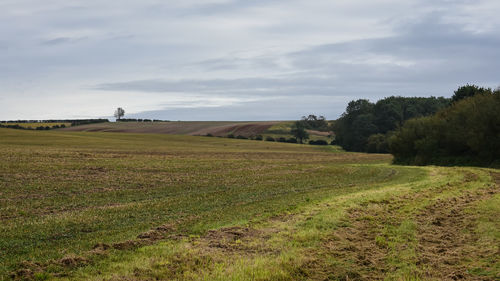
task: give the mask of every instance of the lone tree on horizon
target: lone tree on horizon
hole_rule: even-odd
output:
[[[124,116],[125,112],[125,110],[123,108],[119,107],[115,110],[114,117],[118,120],[122,119],[120,118]]]

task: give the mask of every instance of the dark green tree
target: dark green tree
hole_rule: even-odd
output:
[[[305,139],[306,141],[309,137],[309,133],[306,130],[305,126],[304,126],[303,122],[299,121],[295,122],[291,129],[290,133],[295,137],[300,144],[302,144]]]
[[[385,135],[403,125],[405,121],[411,118],[426,116],[434,113],[443,108],[449,106],[450,100],[442,97],[438,98],[432,97],[428,98],[418,97],[400,97],[392,96],[378,101],[375,105],[367,100],[360,99],[349,103],[344,114],[333,124],[333,131],[336,135],[336,142],[348,151],[381,152],[388,153],[387,144],[379,134]],[[375,136],[370,139],[373,134]]]
[[[328,122],[327,122],[325,117],[323,116],[319,116],[319,117],[315,115],[310,114],[312,115],[304,116],[302,117],[301,122],[306,129],[316,130],[321,131],[327,131],[328,129]]]
[[[396,163],[423,165],[430,164],[459,165],[463,164],[472,165],[498,165],[500,157],[500,115],[497,111],[500,107],[500,91],[495,91],[474,95],[454,102],[451,106],[431,116],[409,120],[389,138],[390,149]]]
[[[453,102],[456,102],[465,98],[475,96],[473,95],[480,94],[491,94],[492,92],[491,88],[486,88],[480,87],[476,85],[471,85],[467,84],[467,85],[459,87],[455,92],[454,90],[454,94],[452,97]]]

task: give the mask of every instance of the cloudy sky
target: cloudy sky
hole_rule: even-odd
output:
[[[342,113],[348,101],[359,98],[367,98],[373,101],[389,95],[416,96],[451,96],[458,86],[468,83],[491,87],[500,86],[500,1],[496,0],[320,0],[181,0],[177,1],[141,0],[104,1],[96,0],[0,0],[0,120],[27,119],[109,117],[118,105],[126,109],[126,116],[175,120],[275,120],[296,119],[311,112],[335,119]]]

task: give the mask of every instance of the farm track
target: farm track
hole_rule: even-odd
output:
[[[468,267],[464,264],[466,260],[475,260],[481,257],[494,254],[486,251],[477,245],[478,237],[475,232],[476,226],[476,218],[471,214],[466,211],[479,201],[487,200],[500,191],[499,174],[494,174],[495,184],[491,188],[465,192],[462,195],[443,200],[439,200],[427,207],[417,215],[418,229],[418,233],[417,237],[419,242],[417,253],[419,258],[418,263],[424,273],[423,277],[427,280],[493,280],[490,278],[478,276],[474,276],[468,272]],[[474,174],[467,176],[474,178]]]
[[[327,239],[322,248],[319,258],[309,265],[309,280],[384,280],[388,278],[388,273],[397,271],[398,267],[387,263],[391,258],[391,251],[386,243],[377,243],[387,239],[387,226],[400,226],[407,217],[415,218],[417,232],[416,239],[416,270],[409,274],[415,279],[420,280],[497,280],[490,277],[477,276],[471,275],[465,262],[479,258],[500,258],[500,253],[496,253],[483,249],[476,244],[478,237],[475,231],[475,216],[466,211],[477,203],[490,198],[500,192],[500,173],[492,173],[492,177],[496,183],[489,188],[465,191],[460,195],[445,199],[434,198],[442,192],[454,188],[448,185],[443,186],[439,192],[429,190],[416,194],[400,196],[382,200],[378,202],[369,202],[363,206],[348,210],[346,222],[350,222],[348,227],[343,227],[336,231]],[[431,200],[436,202],[429,205],[420,206],[419,211],[405,215],[403,209],[414,201],[420,201]],[[396,247],[396,251],[404,251],[407,247],[411,247],[411,237],[406,237],[406,241]],[[333,265],[327,265],[321,262],[327,256],[335,257],[339,262]],[[464,182],[471,182],[478,177],[472,173],[467,173],[464,178]],[[376,239],[384,236],[383,240]]]

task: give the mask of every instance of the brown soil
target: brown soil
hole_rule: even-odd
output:
[[[146,122],[127,122],[90,124],[60,129],[66,131],[104,132],[140,133],[178,134],[191,135],[205,135],[210,134],[214,136],[225,136],[231,133],[236,136],[241,135],[247,137],[261,134],[280,121],[246,122],[224,122],[158,122],[154,123]]]
[[[226,253],[240,253],[244,251],[245,255],[259,253],[266,253],[273,252],[271,249],[264,247],[264,242],[271,237],[272,229],[257,230],[252,228],[232,227],[219,229],[208,231],[206,235],[199,239],[197,242],[200,248],[203,248],[204,251],[220,251]]]
[[[372,202],[360,208],[350,209],[345,220],[345,226],[338,229],[327,238],[320,253],[311,253],[311,256],[317,256],[305,265],[307,273],[311,280],[383,280],[386,272],[390,269],[386,262],[386,258],[388,250],[384,245],[376,244],[376,237],[382,233],[386,225],[398,223],[390,214],[401,205],[395,204],[388,204],[390,201],[380,201],[378,202]],[[323,262],[327,260],[333,256],[338,262],[334,264],[326,264]]]
[[[83,257],[77,256],[71,255],[73,256],[67,256],[59,260],[58,261],[59,264],[65,267],[75,267],[84,265],[88,263],[88,261],[87,259]]]
[[[73,268],[83,266],[89,262],[86,258],[74,255],[70,255],[65,257],[58,260],[52,260],[47,263],[42,264],[42,263],[26,261],[21,262],[18,269],[10,274],[10,278],[13,280],[38,280],[36,276],[37,273],[41,273],[45,271],[49,265],[54,265],[59,266],[65,268]]]
[[[327,137],[333,134],[333,132],[312,130],[307,130],[307,131],[310,135],[314,135]]]

